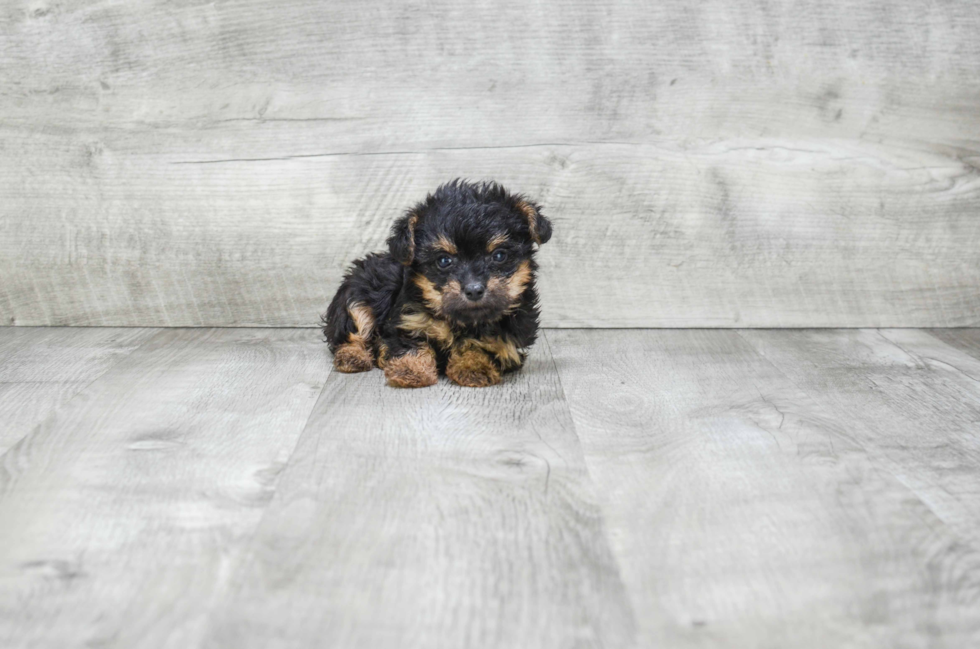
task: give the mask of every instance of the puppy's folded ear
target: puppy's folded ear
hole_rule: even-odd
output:
[[[386,242],[390,253],[395,260],[405,265],[409,265],[414,261],[415,247],[415,234],[416,226],[421,216],[421,208],[417,206],[407,212],[393,224],[390,235]]]
[[[532,241],[540,245],[548,242],[552,234],[552,226],[550,220],[543,216],[538,205],[526,199],[520,199],[517,204],[518,208],[524,215],[528,223],[529,231]]]

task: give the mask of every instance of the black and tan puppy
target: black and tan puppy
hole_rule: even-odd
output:
[[[534,247],[549,241],[552,226],[535,203],[492,182],[476,184],[457,180],[443,185],[396,221],[387,240],[388,252],[371,254],[352,265],[324,316],[324,332],[339,372],[369,371],[375,363],[384,370],[389,385],[400,387],[421,387],[435,384],[440,370],[459,385],[478,387],[500,383],[502,373],[520,368],[537,334],[539,313],[535,285]]]

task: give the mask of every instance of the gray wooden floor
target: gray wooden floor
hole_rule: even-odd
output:
[[[780,647],[970,647],[980,641],[980,330],[547,330],[526,368],[497,388],[474,390],[446,384],[414,392],[385,388],[381,372],[350,376],[331,373],[328,353],[313,330],[241,329],[2,329],[0,341],[0,647],[24,647]]]

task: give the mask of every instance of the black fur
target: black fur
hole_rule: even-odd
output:
[[[376,359],[381,352],[393,359],[427,344],[433,346],[441,369],[452,350],[419,333],[398,328],[405,314],[426,314],[451,326],[456,342],[492,337],[512,342],[524,354],[536,339],[539,314],[535,277],[534,247],[550,240],[552,227],[538,205],[520,195],[511,194],[495,182],[471,183],[457,179],[445,184],[400,217],[392,226],[387,253],[373,253],[353,263],[325,313],[323,331],[332,353],[359,333],[348,309],[354,304],[368,307],[374,318],[374,326],[366,343]],[[487,287],[485,296],[476,302],[459,289],[469,286],[478,292],[480,283]],[[436,309],[421,287],[426,281],[440,295]],[[488,252],[491,240],[505,234],[508,240]],[[440,257],[451,257],[448,268],[440,268]],[[439,246],[455,248],[457,254],[449,254]],[[507,257],[502,261],[492,256],[500,251]],[[511,294],[523,285],[523,290],[516,298]],[[529,274],[526,284],[516,281]],[[522,262],[530,273],[521,272]]]

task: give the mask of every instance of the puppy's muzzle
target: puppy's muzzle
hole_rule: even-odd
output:
[[[480,282],[470,282],[465,285],[463,292],[467,299],[472,302],[477,302],[482,299],[486,291],[486,287],[484,283]]]

